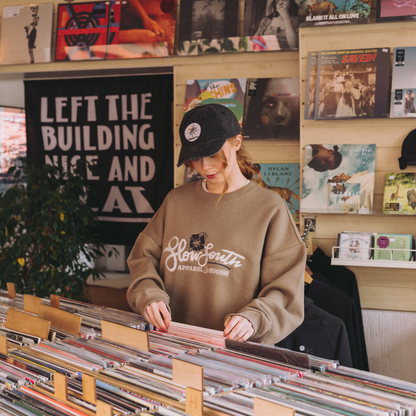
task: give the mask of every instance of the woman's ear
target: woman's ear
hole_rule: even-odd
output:
[[[239,134],[237,135],[236,135],[234,139],[233,144],[235,146],[235,150],[237,151],[241,148],[242,140],[242,136],[243,135]]]

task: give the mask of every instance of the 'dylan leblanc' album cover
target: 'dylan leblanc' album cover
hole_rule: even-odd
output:
[[[0,64],[23,64],[46,63],[51,62],[51,49],[53,14],[53,3],[44,3],[42,4],[36,4],[9,6],[3,7],[2,14],[0,41]]]
[[[279,163],[256,163],[255,165],[259,168],[262,180],[260,185],[277,193],[284,199],[295,223],[299,223],[299,212],[300,190],[300,164],[298,163],[286,162],[288,163],[281,162]]]

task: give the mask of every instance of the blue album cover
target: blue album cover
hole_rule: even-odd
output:
[[[256,163],[260,170],[262,178],[261,186],[265,187],[279,194],[286,202],[293,219],[297,223],[299,223],[299,212],[300,190],[300,163],[291,163]]]

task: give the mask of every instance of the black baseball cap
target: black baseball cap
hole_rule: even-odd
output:
[[[235,115],[230,109],[221,104],[208,104],[198,106],[187,112],[183,118],[179,130],[182,145],[177,166],[181,166],[182,164],[191,160],[212,156],[219,152],[227,139],[233,137],[241,132],[241,128]]]
[[[416,129],[410,131],[404,140],[402,146],[402,156],[398,159],[399,161],[400,170],[406,169],[408,165],[412,165],[412,166],[416,165]]]

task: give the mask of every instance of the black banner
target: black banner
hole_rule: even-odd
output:
[[[29,160],[37,165],[48,163],[68,167],[84,160],[94,164],[94,171],[87,171],[87,181],[97,193],[96,209],[103,241],[108,244],[132,245],[161,204],[165,196],[173,187],[173,140],[172,121],[173,75],[134,76],[36,81],[25,81],[25,100],[27,135],[27,152]]]

